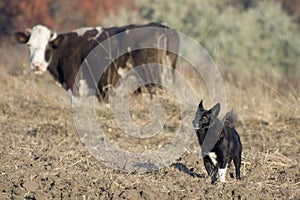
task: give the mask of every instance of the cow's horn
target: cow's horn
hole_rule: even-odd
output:
[[[30,33],[32,32],[32,29],[30,28],[26,28],[25,32]]]
[[[56,40],[57,34],[56,32],[52,32],[50,37],[50,41],[53,41],[55,38]]]

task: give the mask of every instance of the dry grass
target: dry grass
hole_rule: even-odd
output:
[[[241,119],[253,118],[255,119],[269,122],[274,121],[281,117],[290,118],[299,118],[299,111],[300,107],[298,106],[300,102],[299,95],[299,91],[296,91],[295,87],[283,76],[274,73],[267,76],[252,75],[247,73],[245,74],[241,74],[238,79],[231,78],[227,78],[226,83],[225,81],[226,86],[227,98],[230,103],[236,110],[238,112]],[[230,73],[228,76],[230,77]]]
[[[300,109],[299,105],[300,101],[300,89],[297,81],[296,82],[288,76],[281,75],[272,70],[269,74],[252,73],[241,70],[239,71],[219,66],[219,69],[222,76],[226,92],[226,102],[227,100],[226,110],[230,110],[233,108],[238,114],[240,122],[247,120],[256,120],[268,122],[270,123],[281,118],[300,118]],[[196,72],[187,63],[180,61],[178,72],[184,75],[191,84],[197,93],[198,99],[204,99],[208,107],[211,106],[211,100],[207,86],[201,76]]]
[[[4,59],[0,66],[0,153],[2,163],[0,167],[0,199],[17,199],[21,198],[34,199],[56,198],[71,199],[91,199],[95,198],[106,199],[237,199],[300,199],[300,175],[299,160],[300,152],[299,93],[283,77],[272,75],[270,79],[259,77],[253,77],[248,74],[230,75],[222,71],[225,82],[226,92],[228,103],[228,109],[233,108],[240,118],[237,128],[243,142],[242,169],[242,181],[236,181],[227,175],[228,182],[224,184],[211,185],[199,155],[199,146],[195,139],[183,157],[175,161],[174,165],[166,167],[153,173],[143,174],[129,174],[117,171],[106,167],[90,155],[79,139],[74,124],[68,94],[54,83],[50,76],[37,77],[29,73],[24,73],[27,57],[20,56],[25,52],[15,47],[8,46],[0,49]],[[179,110],[175,97],[171,95],[162,99],[167,107],[167,121],[170,126],[176,126],[180,121],[172,116],[178,115]],[[132,100],[132,114],[137,123],[143,124],[142,118],[148,118],[148,106],[134,106],[140,101],[139,96]],[[108,107],[100,104],[101,112],[98,118],[110,128],[114,128],[113,119]],[[207,90],[201,80],[185,71],[196,88],[204,92],[198,97],[210,101]],[[122,137],[115,138],[117,134],[113,131],[107,134],[125,148],[130,148],[130,142],[124,141]],[[154,148],[161,144],[159,140],[152,139],[149,143],[149,149]],[[14,59],[10,59],[10,55],[14,55]],[[163,90],[159,94],[167,94]],[[144,149],[144,144],[139,149]],[[160,138],[165,135],[160,134]]]

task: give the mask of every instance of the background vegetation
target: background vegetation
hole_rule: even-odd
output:
[[[0,199],[300,199],[300,173],[300,83],[299,26],[300,0],[137,0],[133,1],[119,0],[0,0],[0,161]],[[57,86],[49,73],[39,77],[28,71],[29,58],[27,45],[18,45],[12,36],[13,32],[41,23],[58,32],[68,31],[81,26],[101,25],[105,27],[134,23],[144,23],[149,21],[162,22],[188,35],[201,43],[213,58],[221,72],[226,89],[227,109],[233,108],[239,117],[237,128],[243,144],[242,167],[242,181],[236,181],[230,178],[228,173],[226,184],[211,185],[199,154],[200,148],[195,136],[192,144],[185,154],[173,164],[154,173],[141,174],[126,174],[104,166],[89,153],[78,136],[68,94],[63,88]],[[110,107],[99,103],[98,118],[109,139],[128,150],[146,150],[159,149],[164,142],[168,143],[180,123],[180,108],[176,99],[169,90],[157,89],[155,99],[150,101],[149,94],[133,95],[130,102],[131,117],[139,124],[150,122],[149,107],[157,102],[165,106],[167,117],[163,133],[147,139],[134,138],[124,134],[116,124]],[[211,106],[209,93],[200,76],[196,76],[191,67],[179,60],[179,70],[196,90],[199,98],[205,100],[205,107]]]
[[[228,0],[222,1],[214,0],[210,1],[200,0],[179,0],[171,2],[166,0],[139,0],[129,3],[125,0],[101,1],[85,0],[63,1],[47,0],[43,1],[37,0],[3,0],[0,4],[1,15],[0,20],[0,35],[10,34],[14,31],[27,28],[37,23],[41,23],[60,31],[67,30],[81,26],[93,26],[101,24],[107,26],[120,25],[130,23],[139,23],[149,21],[163,22],[171,27],[184,33],[195,39],[202,44],[219,64],[234,68],[244,68],[250,71],[261,71],[267,73],[274,69],[283,74],[295,74],[300,64],[300,49],[299,24],[295,23],[297,19],[295,15],[290,15],[294,10],[299,12],[300,1],[290,1],[286,0],[278,1],[264,0],[260,1],[254,0]]]
[[[123,7],[118,12],[109,14],[107,18],[101,22],[105,25],[116,24],[120,25],[128,23],[141,23],[147,21],[154,21],[163,22],[198,41],[209,53],[217,64],[222,73],[225,80],[227,97],[229,101],[229,107],[233,107],[246,116],[270,120],[282,115],[293,116],[299,112],[299,102],[300,50],[300,40],[299,12],[299,1],[277,1],[264,0],[260,1],[230,0],[221,1],[215,0],[208,1],[204,0],[178,0],[172,4],[167,0],[136,0],[137,9],[132,12],[127,12]]]
[[[17,59],[12,61],[9,54],[5,53],[8,48],[16,48],[7,41],[15,30],[23,30],[38,23],[42,23],[59,32],[68,31],[81,26],[90,26],[101,25],[105,27],[121,25],[132,23],[145,23],[150,21],[161,22],[195,39],[206,49],[218,66],[222,73],[227,86],[229,105],[233,107],[234,102],[240,97],[237,105],[244,106],[239,110],[246,111],[242,108],[249,108],[248,103],[252,109],[256,109],[260,106],[260,111],[274,117],[275,107],[281,112],[295,114],[298,110],[300,83],[298,79],[300,72],[300,28],[299,24],[300,0],[295,1],[287,0],[226,0],[222,1],[214,0],[178,0],[174,1],[162,0],[137,0],[133,1],[117,0],[110,1],[78,0],[71,1],[39,0],[2,0],[0,4],[0,26],[1,50],[4,51],[2,61],[4,66],[13,65],[13,67],[6,67],[12,72],[19,62],[25,65],[18,67],[24,69],[28,62],[27,58],[16,54],[16,58],[20,57],[21,61]],[[276,104],[269,102],[277,98]],[[231,91],[238,96],[231,95]],[[235,98],[230,100],[231,96]]]
[[[197,1],[193,0],[179,0],[173,3],[166,0],[155,1],[143,0],[137,0],[136,4],[139,9],[129,13],[122,9],[116,15],[112,14],[103,21],[105,25],[114,24],[125,24],[129,21],[133,23],[138,23],[146,21],[157,21],[162,22],[186,34],[200,42],[219,64],[238,69],[245,69],[250,72],[257,71],[270,74],[273,69],[282,74],[294,73],[299,70],[300,58],[300,49],[299,24],[295,23],[295,17],[288,15],[283,8],[281,3],[276,1],[246,1],[231,1],[233,0],[219,1],[215,0],[209,1],[201,0]]]

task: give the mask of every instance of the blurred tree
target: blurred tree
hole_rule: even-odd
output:
[[[288,13],[296,16],[297,18],[297,20],[300,24],[300,0],[281,0],[282,3],[284,8],[288,11]]]
[[[268,73],[275,70],[285,74],[292,73],[299,70],[300,56],[300,49],[299,26],[294,22],[292,17],[282,10],[282,6],[278,2],[264,1],[260,1],[246,12],[241,12],[233,7],[229,7],[221,13],[210,30],[208,37],[203,42],[204,45],[216,59],[231,67],[240,68],[245,68],[251,71],[256,71],[262,73]]]
[[[5,7],[11,3],[11,1],[9,0],[4,0],[0,1],[0,35],[4,35],[3,34],[8,32],[12,27],[12,19],[15,14],[13,11],[8,12],[7,7]]]
[[[0,0],[0,35],[9,34],[13,31],[20,30],[30,27],[38,23],[46,25],[53,29],[67,30],[83,26],[92,26],[99,25],[99,13],[101,13],[100,18],[107,16],[111,12],[116,12],[119,7],[125,7],[129,9],[135,8],[133,2],[124,0],[113,0],[109,1],[105,0],[62,0],[58,1],[54,0]]]
[[[108,23],[112,21],[117,24],[122,23],[148,21],[162,22],[175,29],[186,34],[199,42],[212,56],[217,63],[239,70],[248,70],[252,72],[264,73],[268,73],[274,70],[278,71],[284,74],[294,73],[299,70],[300,56],[300,48],[299,27],[297,23],[294,23],[294,18],[290,16],[282,9],[282,5],[277,1],[263,0],[225,0],[221,1],[217,0],[179,0],[175,1],[163,0],[136,0],[137,10],[128,14],[121,9],[117,16],[109,15]]]
[[[1,15],[1,34],[7,34],[16,27],[25,28],[26,25],[31,24],[42,23],[48,26],[53,26],[54,21],[52,19],[50,15],[49,10],[50,5],[53,0],[41,0],[43,1],[35,0],[16,0],[12,1],[8,0],[4,0],[0,5]]]
[[[130,9],[134,9],[134,5],[132,1],[120,0],[109,0],[111,1],[103,0],[75,0],[71,1],[64,0],[57,2],[52,4],[52,15],[56,23],[59,24],[59,28],[64,30],[69,29],[77,28],[83,26],[96,26],[102,24],[102,19],[107,17],[108,14],[117,12],[120,7]]]

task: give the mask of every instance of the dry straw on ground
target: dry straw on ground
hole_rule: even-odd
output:
[[[20,198],[31,199],[59,198],[68,199],[183,199],[300,199],[300,170],[299,166],[300,144],[299,92],[295,91],[284,79],[275,77],[271,80],[243,75],[229,77],[223,72],[227,94],[228,104],[228,109],[234,108],[240,119],[237,125],[243,144],[242,167],[242,180],[237,181],[227,176],[228,183],[224,184],[210,185],[210,180],[207,176],[199,154],[199,148],[195,137],[192,144],[183,157],[177,160],[171,165],[153,173],[143,174],[129,174],[114,170],[106,167],[90,155],[78,137],[72,116],[69,95],[62,89],[57,87],[49,75],[42,77],[37,77],[29,73],[25,73],[27,60],[13,47],[8,47],[10,54],[16,55],[15,59],[11,59],[6,50],[1,47],[1,55],[4,55],[4,63],[0,67],[1,74],[0,83],[0,161],[0,199],[16,199]],[[109,137],[115,140],[124,148],[133,148],[128,138],[124,137],[114,125],[113,117],[106,105],[100,104],[99,120],[105,125]],[[156,94],[165,94],[157,98],[166,105],[168,113],[167,120],[171,128],[166,131],[172,133],[180,120],[176,117],[181,109],[177,107],[176,100],[172,95],[166,97],[167,92],[158,90]],[[139,95],[132,99],[132,114],[138,123],[143,123],[142,118],[147,118],[148,112],[148,107],[136,106],[136,102],[141,100]],[[147,149],[156,148],[161,144],[161,139],[166,140],[173,135],[167,135],[160,134],[159,138],[153,139],[148,143],[143,142],[139,147],[141,151],[148,145]],[[187,73],[195,86],[201,88],[199,98],[205,98],[209,104],[209,97],[203,82]],[[138,146],[139,140],[133,140]],[[142,99],[146,104],[148,100]]]

